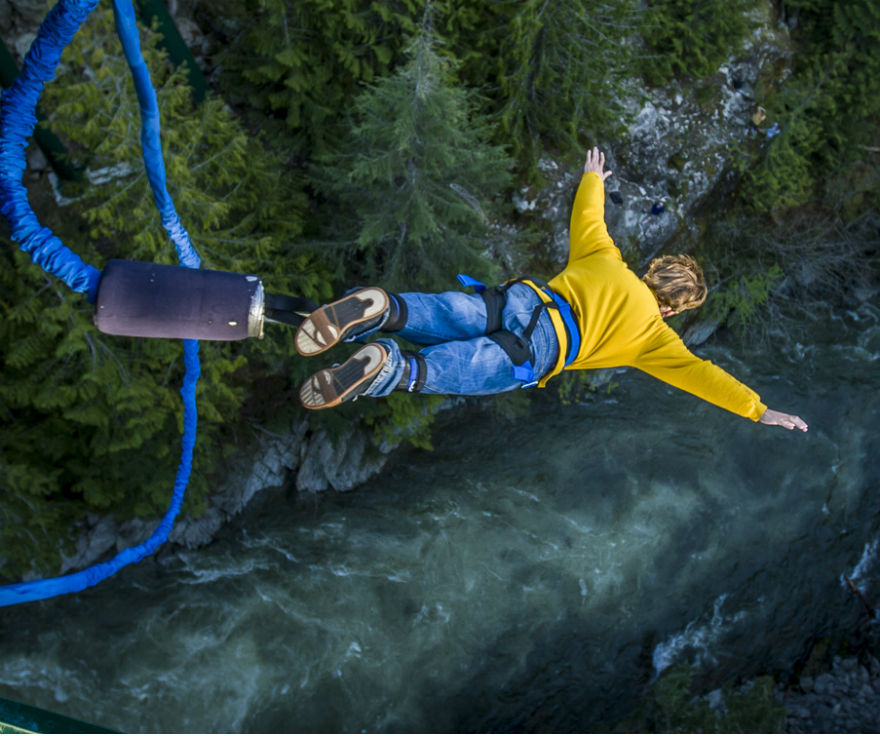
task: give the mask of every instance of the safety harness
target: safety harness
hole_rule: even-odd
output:
[[[465,274],[459,274],[458,279],[462,286],[471,287],[483,298],[487,313],[486,336],[498,345],[510,358],[513,364],[513,377],[522,382],[522,388],[530,388],[540,384],[560,372],[577,358],[580,345],[580,337],[578,327],[570,305],[543,281],[533,277],[520,277],[490,288],[483,283]],[[541,315],[545,310],[549,311],[559,343],[559,353],[556,364],[545,376],[536,376],[533,365],[534,357],[528,343]],[[506,293],[517,282],[532,288],[542,301],[534,308],[529,322],[521,336],[503,328],[503,309],[507,298]],[[396,389],[410,392],[422,391],[427,375],[426,359],[419,352],[403,351],[403,357],[407,361],[409,370],[405,370]],[[395,294],[389,293],[391,304],[389,316],[382,328],[386,332],[398,331],[405,326],[407,318],[406,303]]]
[[[580,345],[580,335],[571,307],[563,298],[551,290],[545,281],[532,277],[520,277],[491,288],[469,276],[459,273],[458,280],[464,287],[473,287],[475,292],[481,295],[485,303],[487,311],[486,335],[503,349],[513,363],[513,376],[523,382],[522,389],[537,386],[539,382],[559,372],[576,359]],[[544,377],[535,375],[529,340],[541,315],[546,310],[551,310],[551,317],[559,343],[559,355],[553,369]],[[521,283],[533,289],[542,301],[535,307],[529,322],[522,334],[518,335],[503,328],[502,317],[507,291],[516,283]]]

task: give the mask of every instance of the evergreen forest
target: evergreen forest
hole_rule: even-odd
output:
[[[587,146],[625,149],[634,106],[670,84],[696,92],[708,108],[717,103],[718,69],[737,56],[759,23],[782,27],[791,44],[786,68],[764,67],[755,87],[767,119],[782,132],[730,144],[721,183],[694,216],[699,237],[672,237],[664,250],[690,250],[711,266],[712,296],[691,322],[704,320],[753,340],[782,325],[794,328],[814,299],[844,305],[877,286],[880,156],[880,0],[215,0],[193,0],[185,13],[203,37],[197,56],[207,79],[207,94],[193,94],[187,67],[171,60],[158,25],[142,22],[141,40],[159,97],[169,190],[206,268],[259,274],[269,291],[302,295],[321,303],[356,284],[379,283],[392,290],[454,289],[459,271],[490,282],[527,273],[551,277],[546,219],[513,206],[516,191],[547,185],[545,160],[578,172]],[[111,512],[119,518],[159,516],[167,504],[179,450],[182,349],[177,341],[112,338],[94,329],[90,304],[30,263],[2,227],[0,256],[0,547],[4,579],[57,570],[59,551],[70,550],[78,520]],[[138,107],[109,6],[101,3],[64,53],[59,74],[42,96],[43,126],[59,138],[81,179],[57,184],[27,179],[32,205],[42,221],[87,262],[99,268],[112,257],[174,264],[175,254],[160,225],[140,159]],[[289,331],[270,325],[265,340],[201,344],[199,438],[186,511],[197,516],[235,458],[263,432],[279,432],[303,415],[295,391],[315,366],[296,357]],[[308,418],[332,438],[354,423],[368,431],[376,444],[406,441],[429,449],[431,419],[441,401],[396,393],[384,401],[362,401]],[[547,387],[563,400],[590,388],[589,377],[566,377]],[[522,412],[523,393],[486,402],[502,414]],[[641,265],[639,248],[620,243],[633,269]]]

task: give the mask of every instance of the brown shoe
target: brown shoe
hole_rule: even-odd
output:
[[[323,352],[339,342],[359,328],[364,330],[379,324],[389,307],[389,298],[386,292],[378,287],[367,287],[355,291],[334,302],[323,306],[310,314],[298,328],[295,337],[295,346],[299,354],[306,357],[316,355]]]
[[[299,391],[300,402],[307,409],[314,410],[334,407],[359,395],[368,388],[387,360],[390,352],[380,343],[369,343],[357,351],[343,364],[319,371],[306,380]]]

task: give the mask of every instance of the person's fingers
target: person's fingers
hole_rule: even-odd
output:
[[[797,429],[803,432],[807,432],[809,428],[806,422],[797,415],[790,415],[785,413],[767,409],[761,417],[759,421],[765,424],[780,426],[789,430]]]
[[[603,172],[606,161],[605,154],[598,149],[598,146],[594,146],[593,148],[587,151],[584,168],[585,171],[595,171],[601,175],[604,181],[612,172]]]
[[[797,429],[803,432],[808,432],[808,425],[799,416],[793,415],[787,415],[783,414],[778,421],[780,425],[789,430]]]

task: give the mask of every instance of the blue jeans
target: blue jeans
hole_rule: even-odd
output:
[[[407,321],[404,328],[394,333],[418,345],[425,346],[419,351],[425,360],[428,372],[422,393],[437,394],[484,395],[500,393],[520,388],[524,382],[514,377],[512,360],[502,348],[486,336],[487,312],[484,300],[480,295],[455,291],[433,294],[412,292],[398,295],[407,305]],[[515,284],[506,291],[506,301],[502,314],[502,327],[518,335],[523,334],[532,317],[533,309],[542,302],[533,289],[523,284]],[[556,363],[559,348],[558,340],[547,309],[541,314],[529,340],[535,377],[539,378],[549,372]],[[376,339],[389,350],[389,358],[364,395],[386,396],[397,387],[405,371],[409,372],[409,360],[403,356],[397,342],[388,338]],[[381,328],[376,328],[348,339],[362,341]]]

